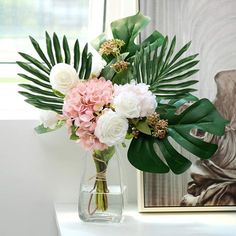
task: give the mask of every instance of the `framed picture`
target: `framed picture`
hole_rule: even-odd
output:
[[[176,35],[177,41],[177,47],[181,47],[188,42],[192,41],[190,54],[199,53],[199,72],[193,77],[199,81],[196,87],[198,91],[196,95],[200,97],[205,97],[211,100],[223,117],[230,121],[229,125],[226,128],[224,136],[220,137],[210,135],[206,133],[197,132],[197,136],[201,139],[207,140],[218,145],[218,149],[211,159],[202,161],[196,157],[189,154],[188,158],[192,161],[192,165],[189,170],[179,176],[172,173],[162,174],[138,173],[139,199],[139,208],[140,212],[162,211],[236,211],[236,102],[236,26],[236,1],[232,0],[202,0],[198,1],[192,0],[157,0],[155,1],[140,1],[140,9],[147,15],[156,19],[156,23],[150,26],[148,30],[141,36],[145,38],[148,33],[155,28],[169,35]],[[187,152],[176,145],[176,150],[182,153]]]
[[[138,171],[138,207],[140,212],[174,212],[197,211],[236,211],[236,200],[235,183],[224,182],[218,183],[212,183],[207,189],[202,191],[202,194],[194,196],[195,195],[188,193],[187,172],[180,176],[176,176],[173,174],[155,174]]]

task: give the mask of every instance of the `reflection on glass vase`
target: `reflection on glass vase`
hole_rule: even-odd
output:
[[[118,147],[111,147],[106,150],[102,151],[98,150],[91,152],[86,153],[85,161],[85,165],[82,176],[80,185],[79,200],[79,216],[82,221],[89,222],[113,222],[117,223],[121,221],[124,203],[123,194],[123,190],[121,178],[121,172],[119,160],[121,153]]]

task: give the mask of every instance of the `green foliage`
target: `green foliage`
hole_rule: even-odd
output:
[[[130,55],[134,55],[138,47],[134,42],[138,34],[141,30],[145,28],[150,21],[150,18],[143,15],[140,12],[135,15],[120,19],[115,21],[111,23],[111,28],[113,36],[115,39],[119,39],[124,40],[125,44],[122,49],[124,53],[128,51]]]
[[[217,145],[205,142],[191,133],[192,129],[199,129],[215,135],[223,135],[224,133],[225,126],[228,122],[220,115],[212,103],[206,99],[202,99],[197,101],[180,114],[178,115],[175,114],[176,109],[169,110],[162,118],[168,119],[169,124],[167,137],[162,140],[146,135],[142,135],[137,139],[132,140],[128,153],[128,158],[131,164],[140,170],[157,173],[166,173],[170,169],[176,174],[182,173],[190,167],[191,162],[185,158],[182,154],[178,153],[169,141],[168,137],[170,137],[174,140],[181,146],[191,153],[202,159],[208,159],[214,154],[217,149]],[[158,145],[159,148],[166,162],[165,164],[160,158],[154,149],[154,144]]]
[[[145,135],[140,136],[136,139],[134,138],[131,142],[128,152],[128,159],[131,164],[136,168],[143,171],[155,173],[166,173],[169,171],[169,167],[159,158],[155,151],[153,146],[155,142],[156,139],[151,136]]]
[[[150,21],[150,18],[141,14],[139,11],[136,15],[131,16],[121,19],[115,21],[111,23],[111,28],[114,39],[118,39],[122,40],[126,43],[125,44],[121,49],[121,54],[124,53],[128,53],[127,59],[130,63],[134,60],[134,56],[137,50],[138,50],[148,44],[153,48],[154,48],[163,44],[164,39],[163,35],[159,32],[155,31],[147,38],[140,44],[136,44],[135,41],[139,33],[147,26]],[[96,50],[98,51],[102,43],[103,43],[107,40],[106,37],[105,33],[102,33],[102,34],[92,41],[91,43]],[[104,57],[108,64],[112,61],[113,57]]]
[[[117,62],[117,58],[114,58],[104,67],[101,73],[101,77],[102,75],[106,80],[110,80],[114,83],[118,84],[122,84],[130,82],[130,81],[132,77],[131,67],[128,68],[130,69],[120,72],[121,73],[116,73],[114,69],[111,68],[111,65]],[[129,54],[127,51],[126,53],[122,53],[120,56],[120,59],[125,60]]]
[[[58,121],[54,129],[46,128],[45,128],[43,124],[39,125],[40,126],[35,127],[35,131],[39,134],[41,134],[51,132],[56,130],[62,127],[65,123],[64,121]]]
[[[79,138],[76,133],[77,127],[73,125],[71,128],[71,131],[70,140],[74,140],[75,141],[79,139]]]
[[[63,37],[62,47],[58,37],[56,33],[53,34],[52,40],[50,36],[47,32],[45,33],[47,54],[43,52],[38,42],[34,38],[30,37],[31,42],[38,55],[42,61],[39,60],[27,54],[20,52],[18,53],[28,62],[17,61],[16,63],[27,72],[31,75],[20,73],[19,76],[31,82],[31,84],[19,84],[19,86],[29,91],[19,91],[20,94],[26,97],[25,101],[34,106],[38,108],[48,110],[52,110],[60,114],[62,113],[63,99],[64,96],[57,91],[53,90],[50,84],[49,78],[50,72],[53,66],[58,63],[64,62],[70,65],[71,61],[71,54],[66,36]],[[86,44],[81,55],[80,50],[79,42],[77,39],[74,45],[74,67],[78,72],[80,80],[81,79],[87,80],[90,76],[92,64],[92,55],[88,51],[88,45]],[[64,56],[62,55],[64,52]],[[28,64],[31,63],[32,65]]]
[[[94,150],[94,156],[98,159],[106,162],[107,164],[110,159],[111,159],[115,152],[115,148],[116,147],[112,146],[104,150]]]
[[[168,129],[167,136],[161,140],[152,136],[153,127],[150,128],[145,119],[134,118],[129,120],[130,126],[126,136],[127,139],[132,139],[128,152],[128,158],[131,164],[139,170],[156,173],[166,173],[170,170],[177,174],[182,173],[190,167],[191,163],[186,157],[177,151],[173,145],[173,141],[194,155],[202,159],[209,159],[217,149],[217,145],[208,143],[193,134],[193,130],[199,130],[216,135],[223,135],[225,126],[228,122],[220,116],[212,103],[206,99],[199,99],[189,93],[196,91],[192,87],[197,81],[189,78],[199,70],[194,67],[200,62],[196,58],[198,54],[187,56],[183,56],[190,47],[190,42],[176,52],[176,36],[170,41],[156,30],[140,44],[135,43],[137,36],[151,20],[139,12],[135,15],[111,22],[111,28],[114,39],[119,39],[125,42],[117,55],[103,56],[107,63],[100,75],[117,84],[128,84],[132,79],[139,83],[144,83],[150,86],[150,90],[156,95],[158,105],[156,112],[160,114],[160,118],[168,120]],[[80,50],[79,40],[75,41],[72,53],[65,35],[61,43],[58,37],[54,32],[52,39],[46,31],[46,47],[47,53],[44,53],[39,44],[34,38],[30,37],[31,42],[40,59],[35,58],[25,53],[19,53],[27,62],[18,61],[17,64],[29,74],[18,74],[22,78],[31,82],[30,84],[19,84],[25,91],[18,92],[26,98],[26,102],[40,109],[53,110],[61,115],[64,95],[52,89],[49,78],[51,69],[55,64],[63,62],[68,64],[72,63],[80,79],[86,80],[90,77],[92,64],[92,55],[88,51],[88,44]],[[115,152],[114,146],[104,150],[95,150],[93,156],[107,163]],[[129,68],[118,73],[110,67],[115,63],[123,60],[129,63]],[[106,35],[103,33],[91,43],[98,51],[102,43],[106,41]],[[34,129],[39,133],[46,133],[61,127],[65,123],[60,121],[54,129],[49,129],[41,125]],[[194,103],[179,114],[175,111],[188,102]],[[80,138],[76,135],[76,127],[72,126],[70,139],[77,140]],[[140,133],[138,137],[133,133],[132,127],[136,128]]]
[[[169,47],[168,42],[168,37],[166,37],[162,45],[153,47],[151,47],[149,43],[145,48],[141,48],[141,50],[136,52],[134,63],[134,79],[139,83],[145,83],[150,85],[150,90],[156,95],[160,98],[170,99],[184,97],[189,93],[195,91],[191,86],[199,81],[190,79],[188,78],[197,72],[198,72],[198,69],[193,68],[198,64],[199,60],[194,60],[198,54],[181,58],[182,55],[189,49],[190,43],[187,44],[182,48],[174,55],[174,51],[176,43],[176,38],[174,37]]]
[[[151,135],[151,130],[146,121],[144,120],[142,120],[138,122],[136,126],[137,129],[141,132],[148,135]]]

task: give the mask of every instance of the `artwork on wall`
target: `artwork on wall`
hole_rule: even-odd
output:
[[[152,17],[155,8],[159,23],[155,27],[160,29],[168,34],[177,35],[178,38],[182,38],[183,42],[192,40],[193,53],[200,53],[200,71],[196,77],[199,81],[198,86],[198,96],[208,97],[214,104],[223,117],[230,121],[225,131],[225,135],[221,137],[207,134],[200,131],[196,131],[192,134],[199,137],[202,140],[207,140],[218,145],[218,149],[212,158],[208,160],[199,160],[189,153],[189,158],[193,163],[189,170],[183,174],[177,176],[173,173],[163,174],[154,174],[142,172],[138,173],[139,189],[139,208],[140,212],[159,211],[215,211],[236,210],[236,102],[236,30],[235,26],[236,22],[236,2],[232,0],[223,1],[203,0],[198,1],[190,0],[179,0],[174,2],[169,0],[158,0],[153,2],[152,11],[153,12],[145,12]],[[187,151],[177,146],[176,149],[182,153]]]

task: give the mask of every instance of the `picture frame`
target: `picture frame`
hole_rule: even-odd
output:
[[[173,1],[169,0],[158,0],[156,1],[140,2],[140,9],[147,15],[157,20],[142,35],[143,40],[154,28],[171,36],[176,36],[177,47],[180,48],[191,40],[190,54],[197,54],[200,61],[199,68],[199,72],[193,77],[200,82],[196,86],[197,92],[194,94],[199,97],[204,97],[212,101],[217,109],[223,117],[230,121],[225,130],[225,135],[221,137],[200,134],[202,140],[212,142],[218,145],[218,150],[209,161],[202,161],[189,153],[185,156],[192,162],[192,166],[185,173],[178,175],[172,173],[162,174],[155,174],[138,171],[138,207],[140,212],[171,212],[200,211],[236,211],[236,142],[236,105],[234,105],[236,97],[236,62],[235,58],[236,48],[235,40],[231,40],[236,37],[236,31],[234,26],[236,22],[235,0],[220,1],[208,0],[204,1],[184,0]],[[186,150],[176,146],[176,150],[182,154],[186,154]],[[224,191],[224,195],[220,196],[220,191]],[[218,197],[213,197],[215,193]],[[197,187],[202,188],[198,191]],[[196,185],[201,182],[199,186]]]
[[[146,205],[145,202],[145,198],[147,195],[147,193],[145,197],[145,190],[144,184],[145,186],[144,176],[146,173],[141,171],[137,171],[137,179],[138,189],[137,187],[138,193],[138,209],[140,213],[155,212],[211,212],[236,211],[236,205],[234,206],[188,206],[184,206],[160,205],[155,205],[157,206],[151,205],[147,205],[148,200],[146,200]],[[149,174],[147,175],[153,175],[153,176],[158,178],[158,174],[147,173]],[[156,187],[158,186],[154,186],[152,187]]]

